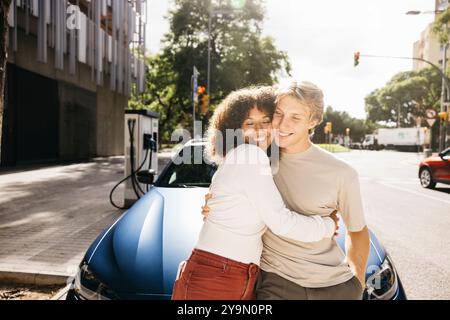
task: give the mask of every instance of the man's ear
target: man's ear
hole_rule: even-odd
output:
[[[309,123],[309,130],[312,130],[318,126],[319,124],[317,120],[311,120]]]

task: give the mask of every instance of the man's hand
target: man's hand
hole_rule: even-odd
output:
[[[338,236],[339,234],[339,223],[340,219],[338,215],[338,211],[334,211],[330,216],[330,217],[335,223],[336,230],[335,232],[335,236]]]
[[[210,193],[209,192],[206,196],[205,194],[205,204],[206,205],[202,206],[202,214],[204,217],[203,221],[204,220],[205,221],[209,215],[210,211],[210,208],[208,206],[208,201],[214,196]]]
[[[346,260],[352,271],[360,282],[363,288],[367,287],[366,286],[365,277],[368,259],[370,251],[370,240],[369,231],[366,226],[362,231],[358,232],[347,232],[346,246],[347,250],[347,255]]]

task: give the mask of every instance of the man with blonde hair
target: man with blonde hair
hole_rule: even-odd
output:
[[[276,141],[281,150],[281,156],[278,169],[274,176],[275,182],[288,208],[294,211],[310,215],[326,216],[331,209],[339,211],[347,228],[346,242],[347,256],[339,247],[335,239],[326,239],[313,243],[304,243],[277,236],[268,229],[263,238],[264,246],[261,262],[262,272],[259,277],[256,290],[258,300],[290,299],[297,300],[361,300],[365,284],[365,275],[370,247],[369,233],[366,225],[361,198],[358,174],[352,167],[311,142],[311,135],[316,127],[323,121],[324,105],[323,93],[317,86],[308,82],[294,82],[288,87],[277,92],[277,108],[274,115],[273,126],[279,132]]]

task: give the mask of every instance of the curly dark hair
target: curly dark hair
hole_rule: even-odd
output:
[[[244,122],[248,117],[251,110],[256,107],[260,111],[266,113],[272,120],[276,106],[276,93],[274,88],[269,86],[262,86],[258,87],[251,87],[235,91],[229,94],[220,104],[215,111],[210,121],[207,134],[208,142],[206,149],[206,157],[211,161],[217,164],[220,164],[229,151],[241,144],[244,143],[243,138],[234,136],[231,138],[235,141],[226,141],[231,137],[227,137],[227,130],[237,130],[242,129]]]

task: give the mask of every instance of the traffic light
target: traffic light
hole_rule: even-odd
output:
[[[203,86],[199,86],[197,92],[199,96],[202,95],[204,95],[206,92],[206,88]]]
[[[202,86],[199,86],[197,92],[198,96],[198,100],[199,102],[196,107],[197,107],[200,114],[205,115],[208,113],[209,107],[209,97],[206,93],[206,87]]]
[[[440,112],[438,115],[442,126],[443,125],[444,125],[447,119],[448,115],[448,113],[446,112]]]
[[[354,65],[355,67],[359,65],[360,61],[360,52],[358,51],[354,53]]]
[[[325,134],[331,134],[332,132],[333,127],[332,122],[327,122],[326,126],[325,127]]]
[[[201,113],[202,115],[206,115],[208,113],[209,107],[209,96],[205,94],[201,97],[200,102]]]

